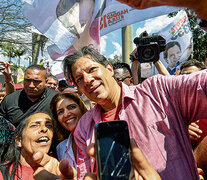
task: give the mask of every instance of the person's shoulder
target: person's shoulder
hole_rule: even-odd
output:
[[[50,88],[46,88],[46,92],[48,96],[49,95],[53,96],[59,93],[60,93],[60,92]]]
[[[12,93],[5,96],[4,98],[8,100],[11,99],[11,100],[15,100],[16,98],[20,96],[20,95],[23,91],[23,89],[19,90],[18,90]]]
[[[93,114],[96,113],[97,109],[97,106],[94,107],[86,112],[87,113],[83,114],[79,121],[78,125],[80,128],[81,129],[86,129],[90,127],[93,123],[92,124],[93,118]]]
[[[68,140],[68,138],[64,140],[57,145],[56,149],[59,150],[63,148],[64,146],[65,148]]]
[[[93,107],[93,108],[89,110],[84,114],[82,116],[80,119],[88,119],[89,118],[90,120],[92,117],[92,115],[95,110],[95,107]],[[90,117],[91,117],[91,118],[90,118]]]

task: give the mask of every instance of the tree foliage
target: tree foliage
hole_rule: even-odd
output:
[[[192,9],[188,8],[185,9],[189,19],[189,21],[193,35],[193,53],[191,57],[191,58],[196,59],[202,62],[204,62],[207,57],[207,33],[203,31],[200,27],[198,23],[198,19],[196,14]],[[169,14],[169,17],[173,17],[174,16],[178,13],[176,12]]]
[[[16,48],[16,53],[18,57],[18,61],[20,61],[20,57],[27,52],[27,56],[32,58],[33,63],[36,63],[39,53],[40,49],[44,48],[43,44],[45,45],[47,39],[46,37],[41,35],[41,40],[35,39],[34,40],[33,34],[34,34],[31,29],[31,23],[24,17],[23,12],[23,3],[19,0],[0,0],[0,44],[5,44],[12,43]]]
[[[27,50],[23,49],[24,48],[20,46],[20,47],[14,49],[15,53],[18,58],[18,66],[20,66],[20,57],[26,53],[26,51]]]
[[[15,47],[11,44],[13,43],[9,43],[7,44],[2,44],[0,45],[1,51],[3,55],[9,58],[9,61],[7,62],[12,63],[12,57],[13,59],[16,55],[15,51]]]
[[[113,66],[113,64],[122,62],[122,56],[120,55],[121,56],[117,55],[113,55],[115,56],[112,58],[108,58],[108,60]]]
[[[22,38],[18,38],[14,40],[12,36],[12,33],[16,32],[21,33],[26,33],[27,31],[27,27],[31,26],[31,25],[24,16],[22,12],[23,5],[21,1],[22,0],[0,0],[0,42],[18,43],[20,44],[24,43],[24,40]]]

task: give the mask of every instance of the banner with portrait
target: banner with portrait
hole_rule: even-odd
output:
[[[185,11],[183,10],[177,13],[177,15],[173,17],[168,17],[167,16],[166,21],[168,21],[168,25],[159,31],[157,33],[164,37],[166,40],[166,49],[164,52],[160,53],[160,59],[167,69],[172,76],[178,69],[179,69],[181,64],[185,61],[189,59],[191,54],[193,50],[193,40],[192,33],[189,22],[188,17]],[[156,68],[153,66],[152,74],[157,74]]]
[[[48,52],[53,60],[59,59],[75,51],[81,47],[90,44],[94,44],[99,50],[100,40],[100,36],[104,35],[115,30],[133,23],[172,12],[177,10],[180,8],[166,6],[162,7],[155,7],[146,9],[138,10],[130,7],[115,0],[32,0],[34,1],[26,4],[27,0],[25,0],[24,15],[35,27],[39,31],[43,34],[48,38],[54,42],[54,44],[48,47]]]

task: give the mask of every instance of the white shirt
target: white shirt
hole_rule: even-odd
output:
[[[72,147],[72,136],[74,135],[70,134],[68,138],[69,139],[66,139],[58,144],[56,148],[58,157],[59,162],[60,161],[65,158],[69,160],[70,167],[71,166],[72,166],[76,169],[77,169],[76,164],[75,158]]]

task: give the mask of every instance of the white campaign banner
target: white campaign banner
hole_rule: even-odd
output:
[[[100,36],[104,35],[115,30],[133,23],[172,12],[178,10],[179,8],[164,6],[156,7],[140,10],[134,9],[115,0],[33,0],[33,2],[27,3],[25,1],[24,13],[25,17],[35,26],[35,28],[55,43],[48,48],[48,52],[53,60],[59,59],[64,57],[64,56],[73,52],[81,47],[90,44],[94,44],[99,50],[100,40]]]
[[[189,58],[193,50],[193,40],[192,33],[189,22],[188,17],[185,11],[181,10],[176,16],[169,18],[171,17],[166,17],[165,20],[169,23],[166,23],[166,27],[164,27],[157,32],[156,33],[162,36],[166,39],[166,49],[164,52],[160,53],[160,59],[170,73],[170,74],[174,74],[180,67],[181,64]],[[157,72],[153,66],[153,73],[151,74],[157,74]]]

